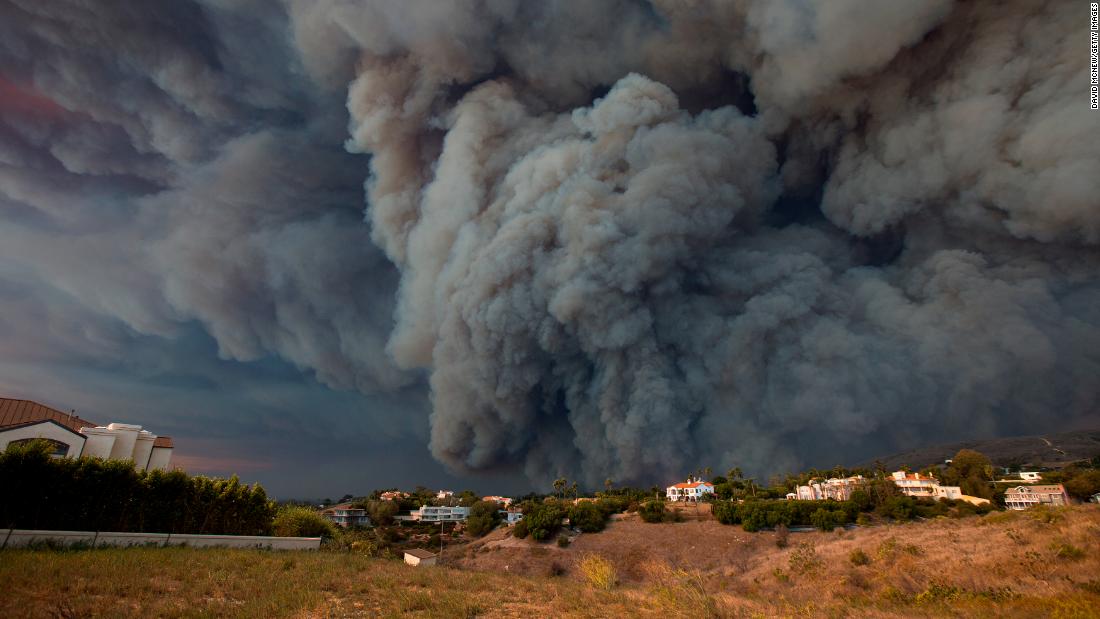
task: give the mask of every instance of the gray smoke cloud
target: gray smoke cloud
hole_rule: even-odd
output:
[[[82,308],[86,350],[129,336],[173,338],[196,322],[216,341],[219,357],[245,362],[280,356],[330,387],[377,394],[430,392],[431,450],[458,472],[522,469],[535,482],[564,474],[598,485],[605,478],[646,483],[705,465],[771,472],[854,460],[942,438],[1018,433],[1097,420],[1100,407],[1100,192],[1100,117],[1088,110],[1084,12],[1072,3],[1004,2],[626,0],[529,2],[518,0],[287,0],[280,5],[248,0],[107,5],[73,2],[0,2],[0,257],[0,283],[41,296],[38,303],[0,298],[23,312],[59,294]]]

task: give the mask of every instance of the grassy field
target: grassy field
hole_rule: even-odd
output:
[[[651,525],[629,520],[615,522],[603,533],[578,536],[567,548],[510,538],[502,532],[452,551],[448,566],[415,569],[395,560],[369,558],[345,552],[279,552],[154,548],[0,552],[0,617],[166,616],[322,617],[427,616],[433,617],[630,616],[757,617],[795,616],[942,617],[1100,617],[1100,508],[1084,506],[1065,510],[994,514],[983,519],[939,520],[837,533],[791,534],[788,547],[777,547],[774,533],[750,534],[706,520]],[[585,568],[599,568],[599,581],[588,582]],[[585,563],[595,555],[606,560]]]

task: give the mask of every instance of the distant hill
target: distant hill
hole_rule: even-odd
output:
[[[970,449],[978,451],[989,457],[995,466],[1028,465],[1039,467],[1059,468],[1076,461],[1090,459],[1100,455],[1100,429],[1052,434],[968,441],[923,447],[894,455],[876,458],[863,462],[858,466],[869,467],[880,461],[888,470],[895,470],[905,465],[915,469],[942,463],[946,459],[952,458],[960,449]]]

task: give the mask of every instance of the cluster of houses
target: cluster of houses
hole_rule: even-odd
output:
[[[1039,505],[1057,506],[1071,504],[1069,497],[1062,484],[1036,484],[1042,480],[1041,472],[1018,472],[1018,478],[998,480],[1002,481],[1020,481],[1021,485],[1010,488],[1005,492],[1005,506],[1011,510],[1022,510]],[[921,498],[963,500],[975,505],[988,504],[990,500],[965,494],[959,486],[942,485],[934,476],[897,470],[888,476],[905,496]],[[820,501],[829,500],[844,501],[851,499],[852,492],[869,481],[861,475],[841,478],[812,479],[786,495],[787,500]],[[672,502],[695,502],[704,500],[715,492],[713,484],[690,476],[686,481],[666,487],[666,499]],[[1100,494],[1095,500],[1100,503]]]
[[[449,522],[464,522],[469,518],[470,506],[443,506],[423,505],[417,509],[411,511],[406,515],[399,515],[394,518],[399,521],[432,523]],[[330,507],[322,511],[321,515],[341,527],[358,526],[369,526],[370,520],[365,509],[353,508],[350,502]],[[502,506],[500,512],[505,523],[512,526],[523,518],[523,514],[517,509],[512,508],[513,499],[494,495],[482,497],[482,501],[494,501]],[[406,493],[394,491],[380,494],[382,500],[395,500],[410,496]],[[453,498],[454,492],[441,489],[436,496],[437,500],[445,500]]]

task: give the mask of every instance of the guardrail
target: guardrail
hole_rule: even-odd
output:
[[[315,550],[320,547],[321,537],[290,537],[144,533],[0,529],[0,548],[20,548],[40,544],[55,544],[63,546],[112,547],[143,546],[179,546],[202,547],[254,548],[274,550]]]

